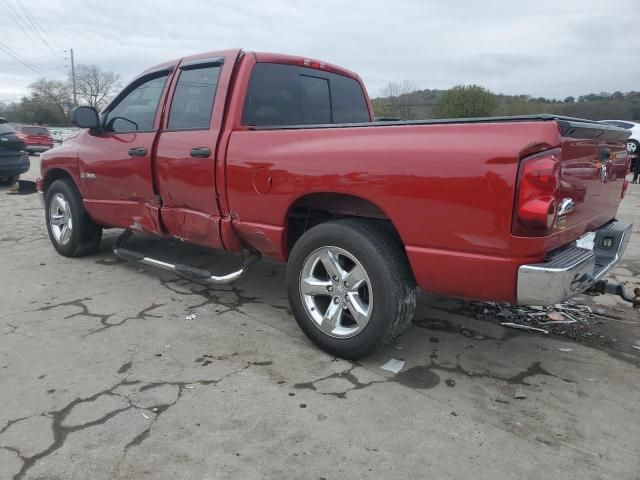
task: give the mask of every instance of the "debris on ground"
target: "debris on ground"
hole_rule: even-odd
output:
[[[189,321],[194,320],[197,318],[196,314],[192,312],[186,315],[185,320]]]
[[[636,350],[640,351],[640,346],[634,345],[632,345],[632,349],[633,348]]]
[[[559,348],[558,350],[562,352],[570,352],[574,350],[570,348],[569,348]]]
[[[592,332],[593,327],[609,321],[619,323],[638,323],[626,319],[602,308],[593,307],[580,303],[575,298],[566,302],[548,306],[514,306],[492,302],[471,302],[466,304],[464,310],[478,320],[497,321],[503,326],[537,333],[562,335],[575,340],[582,340],[590,343],[611,346],[617,343],[618,339]]]
[[[391,372],[395,374],[399,373],[402,369],[404,365],[405,362],[402,360],[395,359],[391,359],[381,366],[381,369]]]
[[[527,398],[527,395],[521,390],[516,390],[513,396],[514,399],[523,399]]]
[[[501,325],[502,326],[518,329],[523,330],[532,331],[547,334],[549,333],[549,331],[541,328],[530,326],[531,325],[520,324],[509,322],[502,322]]]

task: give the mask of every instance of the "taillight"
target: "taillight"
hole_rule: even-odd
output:
[[[560,183],[560,149],[554,149],[528,157],[521,161],[519,169],[518,182],[512,230],[514,235],[527,236],[541,236],[549,234],[554,226],[558,209],[558,198]]]
[[[22,133],[16,133],[16,137],[21,140],[25,140],[27,137],[28,136]]]

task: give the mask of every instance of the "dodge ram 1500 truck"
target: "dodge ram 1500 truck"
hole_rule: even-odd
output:
[[[100,114],[88,106],[77,107],[72,113],[73,124],[85,130],[43,155],[38,190],[43,194],[46,222],[52,244],[60,254],[71,257],[90,254],[98,248],[103,227],[126,229],[115,244],[115,253],[131,261],[164,268],[200,282],[225,283],[238,279],[260,255],[287,262],[286,282],[291,309],[301,329],[321,348],[340,357],[358,358],[399,335],[414,317],[417,286],[429,292],[464,298],[537,305],[557,303],[587,289],[601,278],[623,254],[632,226],[614,218],[627,185],[626,129],[585,120],[542,115],[469,119],[373,122],[373,111],[361,78],[346,69],[308,58],[225,49],[170,61],[149,69],[131,82]],[[219,276],[194,266],[173,264],[127,248],[123,243],[136,232],[177,239],[243,256],[238,271]]]

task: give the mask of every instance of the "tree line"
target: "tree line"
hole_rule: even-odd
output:
[[[383,90],[381,97],[371,99],[376,117],[382,117],[402,119],[461,118],[546,113],[599,120],[605,119],[640,120],[640,92],[601,92],[558,100],[524,95],[512,95],[496,94],[478,85],[458,85],[448,90],[426,89],[420,90],[411,82],[406,80],[402,82],[389,82]],[[17,102],[6,103],[0,102],[0,116],[11,122],[45,125],[69,126],[69,111],[74,105],[73,80],[59,81],[43,78],[29,85],[30,93]],[[76,69],[76,98],[78,104],[90,105],[100,111],[121,88],[119,74],[102,70],[98,66],[79,64]]]
[[[30,94],[15,102],[0,102],[0,115],[10,122],[43,125],[62,126],[69,125],[69,111],[74,105],[73,79],[71,77],[65,81],[61,81],[45,78],[41,78],[29,85]],[[89,105],[100,111],[110,101],[120,88],[120,75],[112,71],[105,71],[96,65],[88,65],[78,64],[76,68],[75,83],[75,99],[78,104]]]
[[[376,117],[382,117],[403,119],[460,118],[546,113],[597,120],[616,119],[640,120],[640,91],[603,93],[593,93],[576,97],[569,96],[562,100],[549,99],[544,97],[535,98],[528,95],[510,95],[496,94],[478,85],[458,85],[448,90],[418,90],[410,80],[401,82],[389,82],[383,90],[382,96],[372,99],[372,103]]]

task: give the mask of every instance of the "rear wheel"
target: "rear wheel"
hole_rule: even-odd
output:
[[[634,140],[628,140],[627,143],[627,149],[628,153],[632,154],[636,154],[640,153],[640,144],[638,141]]]
[[[366,356],[402,333],[412,320],[416,302],[416,289],[412,274],[401,246],[389,232],[369,221],[349,219],[323,223],[307,231],[295,244],[290,256],[287,268],[287,286],[290,305],[299,326],[314,343],[324,350],[339,357],[353,359]]]
[[[66,180],[55,180],[47,190],[45,198],[45,211],[47,227],[50,239],[54,247],[62,256],[75,257],[87,255],[96,252],[99,248],[102,232],[102,228],[94,223],[88,216],[84,208],[80,195],[75,186]]]

